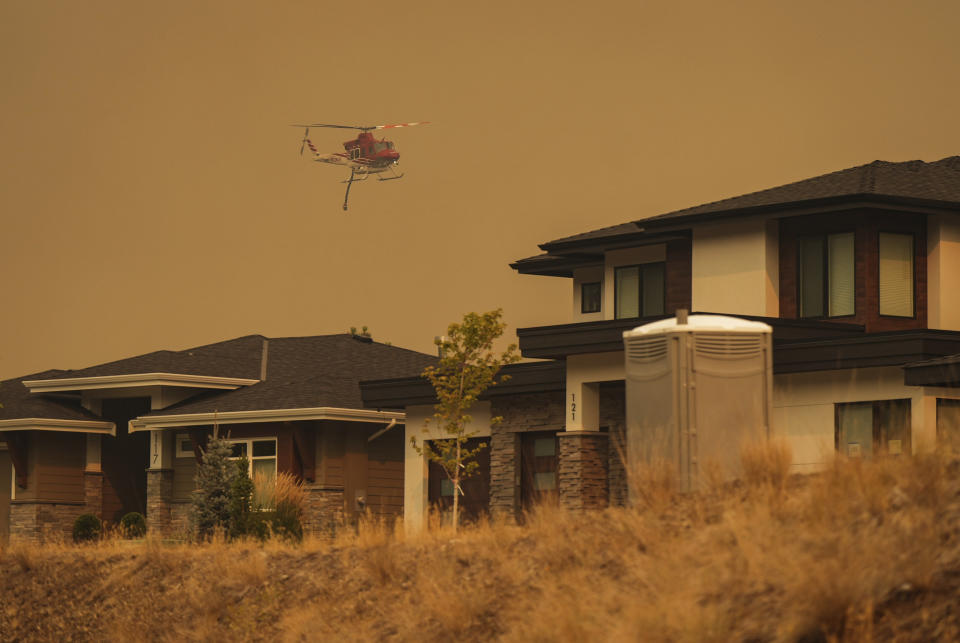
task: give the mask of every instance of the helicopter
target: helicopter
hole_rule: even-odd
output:
[[[400,156],[392,142],[385,139],[376,140],[372,132],[376,130],[406,127],[426,124],[430,122],[412,122],[408,123],[368,126],[358,126],[334,124],[304,124],[292,126],[305,128],[300,150],[302,156],[305,146],[313,153],[315,161],[350,167],[350,178],[342,182],[348,184],[342,210],[347,211],[350,189],[353,183],[368,179],[370,175],[377,174],[380,181],[392,180],[403,178],[404,174],[398,174],[396,168]],[[356,138],[343,143],[345,151],[328,154],[320,154],[309,137],[309,129],[315,127],[359,130],[360,134]],[[378,176],[388,172],[390,176]]]

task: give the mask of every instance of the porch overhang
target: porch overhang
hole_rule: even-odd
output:
[[[0,432],[29,431],[46,431],[69,432],[97,434],[116,436],[116,425],[112,422],[101,421],[71,420],[48,418],[14,418],[10,419],[0,420]]]
[[[33,393],[45,393],[158,386],[166,386],[226,390],[232,390],[258,383],[258,379],[235,378],[176,373],[139,373],[133,374],[36,380],[29,380],[22,383]]]
[[[198,413],[190,414],[175,414],[137,417],[129,421],[129,432],[133,432],[192,426],[211,426],[215,424],[232,424],[274,422],[285,422],[315,420],[330,420],[354,422],[387,423],[394,420],[398,423],[405,423],[405,412],[383,411],[329,407],[316,407],[315,408],[273,409]]]

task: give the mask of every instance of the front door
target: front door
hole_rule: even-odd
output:
[[[558,504],[558,472],[559,440],[556,432],[528,432],[521,435],[521,494],[522,510],[527,511],[539,504]]]

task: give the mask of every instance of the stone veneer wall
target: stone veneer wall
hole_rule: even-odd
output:
[[[12,501],[10,508],[10,542],[52,542],[72,540],[72,532],[73,524],[77,517],[85,512],[85,505],[78,503],[54,503],[22,502]]]
[[[193,523],[192,511],[193,507],[192,502],[179,500],[180,501],[173,501],[170,506],[170,535],[181,538],[192,539],[195,535],[195,527]]]
[[[103,473],[98,471],[84,471],[84,491],[85,513],[90,513],[95,515],[102,520],[103,516]]]
[[[173,527],[172,516],[173,481],[174,475],[173,469],[148,469],[147,474],[147,513],[146,517],[149,533],[163,536],[171,536]]]
[[[305,536],[331,537],[336,535],[344,523],[344,488],[340,486],[317,484],[304,484],[305,502],[303,517],[303,528]]]
[[[520,511],[520,446],[519,434],[528,431],[564,431],[565,424],[564,394],[560,392],[491,397],[491,414],[503,418],[502,422],[492,428],[490,452],[490,507],[492,518],[514,520]]]
[[[597,431],[559,432],[560,455],[559,459],[558,482],[559,500],[562,507],[570,510],[603,509],[608,505],[608,467],[609,457],[608,434]]]

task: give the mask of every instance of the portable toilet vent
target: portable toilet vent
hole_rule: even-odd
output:
[[[697,490],[706,467],[713,467],[726,478],[737,477],[741,472],[740,453],[745,443],[769,438],[772,396],[772,328],[767,324],[719,315],[687,315],[678,310],[678,317],[654,322],[623,333],[625,350],[627,447],[628,465],[659,462],[675,466],[681,490]]]

